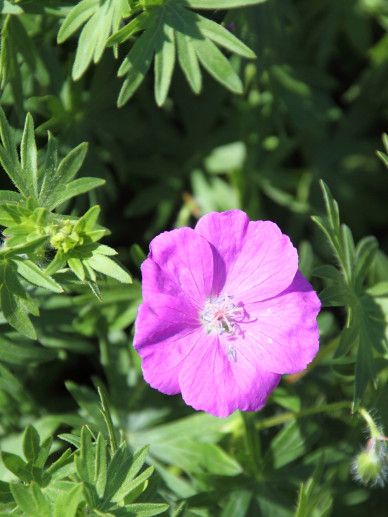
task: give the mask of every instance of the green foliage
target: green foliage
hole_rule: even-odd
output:
[[[388,9],[383,0],[184,0],[87,0],[68,2],[57,0],[4,0],[0,6],[0,165],[0,515],[51,517],[94,515],[168,515],[172,517],[273,517],[385,515],[386,433],[388,426],[388,290],[387,189],[388,141],[382,135],[387,121]],[[194,412],[177,397],[165,397],[144,383],[139,358],[132,347],[133,325],[141,299],[140,267],[151,239],[159,232],[194,224],[206,212],[235,208],[244,209],[252,219],[273,219],[298,247],[300,269],[319,293],[324,306],[319,317],[320,353],[306,371],[284,378],[260,414],[237,414],[222,420]],[[324,209],[318,181],[321,177]]]
[[[234,93],[242,93],[244,87],[232,66],[216,45],[223,47],[229,51],[247,58],[254,58],[255,54],[235,36],[221,25],[191,11],[190,8],[204,9],[220,9],[260,3],[260,0],[247,2],[204,2],[167,0],[135,2],[133,6],[122,0],[118,2],[107,0],[101,3],[94,0],[83,0],[71,9],[65,18],[58,34],[58,43],[62,43],[83,25],[77,48],[72,74],[74,80],[80,79],[93,59],[95,64],[100,60],[106,46],[113,46],[117,54],[117,46],[123,44],[137,35],[137,39],[118,70],[118,77],[125,77],[118,99],[118,107],[125,105],[142,82],[154,58],[154,89],[156,102],[160,106],[165,103],[170,87],[176,58],[191,88],[195,93],[199,93],[203,85],[199,63],[219,82]],[[129,22],[118,30],[121,20],[129,17]]]
[[[86,145],[82,144],[71,151],[59,162],[58,157],[58,146],[54,138],[49,135],[47,150],[39,161],[31,114],[27,115],[20,145],[20,161],[13,132],[0,107],[0,132],[2,144],[0,148],[0,163],[19,192],[1,191],[0,222],[5,228],[2,234],[7,238],[0,251],[0,292],[1,310],[7,322],[21,334],[32,339],[38,338],[29,315],[39,316],[39,306],[23,284],[36,286],[56,292],[63,292],[63,287],[51,276],[67,266],[80,281],[89,283],[94,293],[100,297],[96,272],[126,283],[131,283],[131,276],[109,256],[117,254],[114,249],[97,243],[107,232],[97,224],[100,207],[94,205],[81,218],[67,217],[54,210],[72,198],[102,185],[104,181],[94,178],[73,179],[81,167],[86,153]],[[47,258],[47,252],[51,248],[56,253],[43,271],[40,266]]]
[[[108,440],[101,431],[95,435],[88,426],[81,426],[80,435],[63,435],[62,438],[74,447],[65,449],[55,460],[52,453],[53,440],[51,436],[43,441],[35,428],[30,424],[23,433],[22,442],[23,457],[14,453],[2,452],[2,460],[5,467],[15,478],[8,483],[1,482],[0,490],[0,507],[5,513],[10,512],[16,515],[24,515],[28,517],[74,517],[84,515],[128,516],[147,517],[164,513],[169,505],[165,503],[137,502],[147,490],[149,479],[153,473],[153,467],[144,468],[147,455],[147,448],[132,452],[123,440],[118,446],[112,440],[112,435]],[[102,411],[111,418],[105,400]]]
[[[327,280],[328,285],[321,293],[321,299],[326,306],[345,306],[347,310],[347,320],[346,325],[341,334],[338,347],[333,362],[350,364],[355,362],[355,377],[353,401],[353,408],[358,409],[369,381],[376,382],[375,361],[376,354],[383,356],[388,350],[388,343],[385,333],[385,315],[372,293],[379,288],[379,284],[370,287],[366,281],[368,272],[378,251],[378,245],[375,237],[364,237],[355,245],[351,230],[345,225],[340,224],[338,204],[333,198],[325,182],[320,182],[325,202],[326,214],[325,218],[313,216],[313,219],[325,234],[338,262],[340,270],[330,265],[321,266],[315,269],[313,274]]]

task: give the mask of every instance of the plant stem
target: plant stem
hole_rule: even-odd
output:
[[[325,412],[331,412],[339,410],[349,408],[350,410],[352,403],[349,401],[340,402],[321,405],[323,406],[309,408],[298,412],[287,412],[277,415],[273,417],[267,418],[256,423],[256,429],[263,429],[268,428],[279,425],[299,419],[310,415],[317,414]]]
[[[263,465],[263,460],[260,439],[255,420],[255,413],[252,413],[240,411],[241,418],[243,423],[245,448],[249,467],[252,475],[258,480],[262,479]]]

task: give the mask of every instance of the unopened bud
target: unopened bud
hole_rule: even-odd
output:
[[[383,430],[377,425],[370,415],[365,409],[361,408],[360,413],[368,425],[368,429],[370,436],[365,448],[355,457],[352,466],[352,473],[355,480],[365,485],[378,486],[384,486],[386,480],[388,475],[388,465],[387,446],[388,438],[383,435]]]
[[[384,444],[378,443],[374,440],[371,440],[368,444],[366,448],[357,455],[353,463],[352,470],[355,479],[365,485],[378,485],[383,486],[386,478],[387,470],[385,455],[385,449]]]

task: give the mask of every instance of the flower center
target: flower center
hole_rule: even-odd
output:
[[[236,326],[235,322],[244,317],[244,315],[242,307],[236,306],[232,301],[232,297],[227,295],[219,295],[221,296],[209,298],[206,302],[203,309],[200,314],[200,319],[202,324],[207,332],[208,333],[224,334],[225,333],[231,335],[235,334]]]

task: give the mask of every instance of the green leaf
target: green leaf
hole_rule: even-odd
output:
[[[71,269],[75,275],[76,275],[79,280],[84,281],[85,279],[85,270],[84,268],[81,260],[77,258],[69,258],[68,260],[68,264]]]
[[[326,210],[331,227],[337,234],[340,229],[340,224],[338,204],[334,199],[328,187],[324,181],[320,179],[320,184],[324,199]]]
[[[186,0],[187,5],[195,9],[224,9],[237,8],[260,4],[265,2],[268,0]]]
[[[0,294],[1,308],[5,318],[10,325],[23,335],[31,339],[37,339],[36,332],[32,323],[28,316],[28,315],[22,304],[18,302],[15,295],[11,292],[7,286],[3,285],[0,290]]]
[[[121,77],[125,75],[126,77],[120,91],[117,103],[118,107],[122,107],[131,97],[142,82],[151,64],[155,49],[155,47],[159,46],[163,40],[159,20],[153,16],[149,23],[148,29],[138,38],[118,70],[118,76]]]
[[[5,247],[0,250],[0,255],[2,255],[6,258],[17,258],[22,254],[28,255],[33,253],[40,249],[48,241],[48,236],[39,236],[25,242],[21,244],[15,245],[9,248]]]
[[[131,283],[132,279],[130,275],[118,264],[108,257],[104,255],[94,255],[86,262],[96,271],[110,277],[114,278],[120,282],[125,283]]]
[[[31,481],[31,475],[26,463],[24,460],[15,454],[3,451],[1,454],[2,460],[6,468],[22,481],[29,482]]]
[[[1,481],[0,482],[0,504],[4,504],[11,503],[13,500],[11,492],[8,483]]]
[[[0,190],[0,204],[7,203],[18,203],[21,199],[20,194],[17,193],[17,192],[5,190]]]
[[[54,191],[50,197],[46,201],[46,205],[51,211],[66,201],[74,197],[104,185],[105,184],[105,180],[97,178],[87,177],[83,177],[72,181],[66,185],[59,191]]]
[[[265,460],[267,462],[271,461],[275,469],[281,468],[304,454],[307,447],[307,442],[306,438],[302,433],[297,422],[292,422],[283,428],[275,437],[271,442],[270,447],[270,452],[266,455]]]
[[[163,40],[160,47],[156,50],[155,57],[155,79],[154,83],[155,87],[155,98],[158,106],[162,106],[166,99],[170,85],[175,62],[175,37],[173,28],[166,24],[163,27]]]
[[[83,0],[73,7],[68,14],[62,24],[58,33],[57,40],[59,44],[63,43],[67,39],[81,27],[90,17],[94,13],[96,9],[99,4],[99,0]]]
[[[38,458],[40,446],[40,439],[39,435],[36,430],[32,425],[28,425],[25,430],[23,436],[23,453],[27,461],[33,462]]]
[[[35,344],[23,341],[22,343],[18,343],[16,340],[10,341],[3,334],[0,338],[0,354],[1,360],[12,365],[17,365],[21,366],[27,364],[36,364],[48,362],[58,358],[58,352],[53,350],[49,350]]]
[[[54,292],[59,293],[64,292],[61,286],[31,261],[26,259],[21,259],[19,260],[13,260],[16,265],[18,273],[29,282],[34,285],[47,289]]]
[[[116,492],[111,496],[111,500],[115,502],[119,502],[125,498],[130,491],[132,491],[152,475],[154,469],[151,467],[145,471],[137,479],[136,477],[139,472],[143,466],[147,457],[148,453],[148,445],[139,450],[134,453],[130,466],[125,474],[124,478]]]
[[[3,146],[0,146],[0,162],[6,172],[13,183],[20,192],[26,196],[28,195],[28,187],[24,183],[21,176],[21,171],[17,152],[15,138],[14,140],[13,132],[9,125],[4,112],[0,106],[0,135]]]
[[[57,171],[55,175],[55,179],[59,180],[61,184],[65,184],[74,178],[80,169],[85,159],[88,149],[88,143],[83,142],[68,153],[59,164]]]
[[[44,495],[41,489],[34,483],[28,486],[24,486],[20,484],[10,484],[12,494],[15,500],[18,505],[28,517],[52,517],[51,508],[48,500]]]
[[[136,503],[125,506],[126,510],[134,514],[138,517],[151,517],[162,513],[168,510],[169,505],[164,503]]]
[[[81,430],[80,444],[80,448],[79,453],[76,454],[75,459],[75,463],[78,474],[81,480],[87,483],[94,483],[95,462],[92,444],[93,437],[90,430],[87,426],[83,426]]]
[[[31,196],[37,197],[38,193],[38,177],[37,154],[36,141],[35,143],[34,125],[32,117],[28,112],[25,120],[25,124],[20,148],[21,168],[25,185],[29,186],[28,190]]]
[[[75,230],[79,232],[87,232],[93,230],[97,222],[100,212],[100,208],[97,204],[88,210],[78,221],[75,226]]]
[[[92,16],[88,21],[82,31],[79,40],[72,70],[72,77],[74,81],[78,80],[84,73],[92,61],[95,53],[100,46],[104,49],[104,44],[107,38],[106,36],[104,41],[104,30],[108,24],[108,20],[106,24],[103,16],[107,16],[106,9],[108,4],[106,1]]]
[[[127,444],[123,443],[115,452],[109,464],[106,477],[106,485],[104,490],[103,499],[105,502],[111,501],[122,485],[125,481],[130,468],[132,459]]]
[[[228,60],[216,46],[216,45],[209,40],[204,39],[200,40],[195,39],[193,42],[199,60],[204,67],[214,78],[228,89],[234,93],[241,94],[243,91],[243,86],[240,79],[236,73]]]
[[[221,514],[221,517],[235,517],[237,516],[242,517],[246,517],[252,497],[252,492],[242,489],[240,490],[233,491],[229,496]]]
[[[202,87],[202,77],[197,56],[192,39],[187,35],[177,31],[176,35],[178,59],[181,68],[188,82],[194,93],[199,94]]]
[[[76,517],[78,508],[83,499],[82,486],[78,484],[69,489],[71,490],[67,489],[58,495],[55,500],[54,511],[53,517]]]
[[[59,471],[60,473],[66,465],[73,464],[73,454],[72,450],[68,447],[58,459],[47,468],[47,474],[53,477],[57,477]],[[41,461],[43,467],[48,456],[50,449],[51,443],[50,443],[44,456]]]
[[[376,238],[372,236],[363,238],[359,241],[356,248],[355,268],[354,275],[361,285],[366,274],[372,263],[373,259],[376,254],[378,250],[378,243]]]
[[[101,498],[103,495],[106,484],[107,478],[108,459],[108,454],[106,442],[102,434],[99,432],[96,443],[95,466],[95,485],[98,496]]]
[[[254,59],[256,56],[254,52],[230,32],[219,24],[214,22],[211,20],[199,15],[195,15],[196,24],[201,33],[207,38],[211,39],[215,43],[236,54],[249,59]]]
[[[107,42],[107,46],[112,46],[118,44],[122,44],[137,33],[147,28],[149,24],[149,17],[150,17],[148,12],[144,12],[132,20],[109,38]]]

